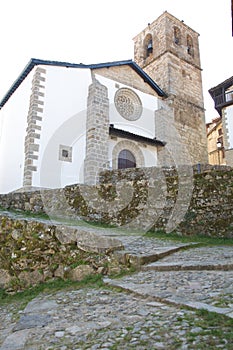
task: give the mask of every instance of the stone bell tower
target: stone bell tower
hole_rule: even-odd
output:
[[[192,164],[208,162],[206,134],[205,127],[205,119],[202,84],[199,44],[198,40],[199,34],[193,30],[182,21],[179,20],[167,12],[164,13],[134,38],[134,61],[166,92],[168,96],[165,100],[161,101],[161,115],[158,110],[156,114],[158,128],[156,137],[168,143],[175,139],[174,132],[169,135],[169,131],[162,127],[164,115],[164,110],[168,110],[170,120],[173,124],[179,138],[189,154]],[[180,155],[180,162],[185,163],[185,155]]]

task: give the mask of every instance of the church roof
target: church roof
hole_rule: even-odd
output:
[[[44,60],[32,58],[26,66],[22,72],[17,79],[10,88],[0,102],[0,109],[2,108],[11,96],[16,90],[31,71],[35,66],[39,65],[54,66],[72,68],[76,68],[97,69],[118,66],[129,65],[144,81],[150,85],[152,89],[156,91],[157,94],[161,97],[167,97],[166,93],[151,79],[149,75],[140,68],[135,62],[131,60],[127,60],[94,64],[73,63],[56,61]]]
[[[155,138],[151,138],[143,136],[136,134],[120,129],[115,128],[113,124],[110,124],[109,130],[109,134],[113,136],[117,136],[123,138],[129,139],[140,142],[155,146],[165,146],[166,144],[165,142],[158,140]]]

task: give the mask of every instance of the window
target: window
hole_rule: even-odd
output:
[[[68,158],[69,153],[68,150],[63,149],[62,152],[62,157],[67,158]]]
[[[181,33],[179,28],[178,27],[174,27],[174,43],[178,45],[182,44],[181,43]]]
[[[136,166],[136,160],[133,154],[128,150],[124,149],[119,153],[118,160],[118,169],[133,168],[137,167]]]
[[[223,146],[222,151],[222,157],[225,158],[225,150]]]
[[[145,39],[144,43],[145,47],[145,58],[149,57],[153,52],[153,42],[151,34],[148,34]]]
[[[72,162],[72,147],[63,145],[60,145],[59,148],[59,160],[68,162]]]
[[[189,35],[187,35],[187,52],[190,56],[194,57],[194,54],[193,41],[192,37]]]
[[[221,147],[219,148],[223,147],[223,137],[222,136],[217,139],[217,143],[221,144]]]
[[[233,91],[226,91],[225,94],[226,102],[232,101],[233,99]]]

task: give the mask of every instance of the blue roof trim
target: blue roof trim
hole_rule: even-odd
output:
[[[103,63],[93,64],[88,64],[88,65],[81,63],[78,64],[74,63],[54,61],[44,60],[32,58],[14,83],[0,102],[0,109],[2,108],[12,95],[35,66],[39,65],[56,66],[70,68],[81,68],[96,69],[112,67],[117,66],[128,65],[138,73],[143,79],[147,83],[157,92],[160,97],[167,97],[166,93],[144,72],[134,61],[130,60],[119,61]]]
[[[32,70],[35,66],[39,65],[43,65],[60,66],[70,68],[70,67],[75,68],[86,68],[86,65],[82,64],[74,64],[66,62],[51,61],[47,60],[36,59],[32,58],[26,66],[15,82],[13,84],[6,94],[0,102],[0,109],[2,108],[11,96],[16,90],[27,76]]]

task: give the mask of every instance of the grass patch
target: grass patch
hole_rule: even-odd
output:
[[[137,272],[137,269],[133,266],[131,266],[131,267],[127,269],[122,269],[119,273],[113,274],[111,274],[107,277],[111,278],[118,279],[125,277],[123,276],[128,276],[133,274],[133,273]]]
[[[14,209],[10,208],[11,209],[6,209],[0,206],[0,212],[5,213],[3,212],[8,212],[15,215],[16,216],[20,218],[33,218],[38,219],[49,220],[50,218],[47,214],[42,212],[36,213],[34,213],[30,211],[26,211]]]
[[[151,237],[167,240],[178,241],[176,242],[187,243],[196,242],[205,245],[233,245],[233,238],[219,237],[211,237],[204,235],[198,235],[184,236],[179,233],[175,231],[171,233],[167,233],[163,230],[149,231],[146,233],[136,229],[132,230],[128,230],[123,227],[104,223],[95,221],[87,221],[87,220],[64,217],[64,218],[61,217],[49,216],[45,213],[34,213],[29,211],[25,211],[10,209],[5,209],[0,206],[0,211],[8,212],[13,214],[20,219],[27,218],[51,221],[53,223],[61,224],[69,226],[88,227],[95,227],[101,229],[111,229],[120,235],[124,232],[127,235],[133,235]]]
[[[166,240],[170,240],[185,243],[189,243],[193,242],[198,243],[205,245],[233,245],[233,238],[210,237],[203,235],[183,236],[182,236],[176,232],[171,233],[167,233],[163,230],[159,230],[154,232],[153,231],[149,231],[144,235],[147,237],[152,237]]]
[[[20,303],[22,307],[26,307],[27,303],[42,293],[53,293],[62,290],[74,288],[76,289],[88,287],[91,288],[100,288],[105,286],[102,279],[102,276],[98,274],[92,275],[87,276],[81,281],[74,281],[68,280],[56,279],[46,282],[39,284],[38,285],[16,293],[12,294],[7,293],[4,289],[0,289],[0,306],[11,303]]]
[[[210,312],[204,309],[203,309],[195,311],[197,312],[195,313],[202,318],[200,322],[202,323],[207,321],[209,326],[218,326],[219,324],[219,323],[223,326],[225,325],[231,327],[229,328],[233,329],[233,319],[221,314],[213,312]],[[232,335],[233,337],[233,332]]]
[[[103,223],[95,221],[89,221],[78,218],[78,219],[66,217],[62,217],[50,215],[46,215],[48,214],[42,212],[38,213],[36,213],[29,211],[25,211],[13,209],[6,209],[0,206],[0,213],[2,212],[3,213],[7,212],[14,215],[16,218],[21,219],[37,219],[42,220],[53,221],[58,224],[63,224],[69,226],[84,226],[86,227],[91,226],[99,228],[117,228],[117,226]]]
[[[216,341],[217,340],[221,342],[227,341],[226,347],[223,349],[232,349],[233,341],[233,331],[232,333],[233,325],[233,319],[223,315],[214,312],[210,312],[206,310],[198,310],[194,313],[199,317],[192,318],[194,317],[190,315],[186,315],[185,320],[193,327],[200,327],[200,332],[192,332],[192,327],[188,334],[188,338],[190,342],[194,341],[198,336],[205,336],[205,344],[203,344],[203,347],[198,347],[198,349],[215,349]]]

